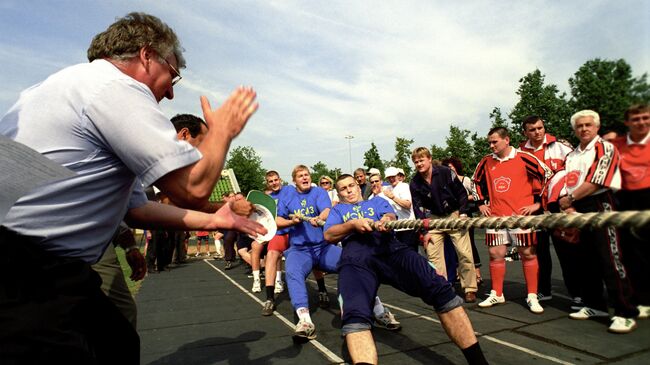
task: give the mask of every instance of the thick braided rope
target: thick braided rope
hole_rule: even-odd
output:
[[[565,228],[569,227],[580,228],[590,227],[601,228],[612,226],[619,228],[639,228],[650,227],[650,210],[644,211],[627,211],[580,213],[557,213],[529,216],[487,217],[468,218],[418,219],[408,219],[391,221],[384,224],[387,228],[392,229],[446,229],[491,228],[496,229],[531,228]],[[294,215],[302,220],[307,221],[314,217]],[[321,220],[317,220],[320,227],[326,223]],[[294,214],[289,216],[293,218]]]

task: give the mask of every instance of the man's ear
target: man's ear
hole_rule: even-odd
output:
[[[184,127],[177,133],[177,135],[179,140],[187,140],[189,139],[191,135],[188,128]]]
[[[145,47],[147,46],[141,48],[138,54],[139,59],[147,71],[149,69],[149,65],[155,56],[155,52],[149,47]]]

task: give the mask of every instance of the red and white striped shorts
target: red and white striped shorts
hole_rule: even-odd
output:
[[[486,229],[485,241],[487,246],[497,246],[510,244],[517,247],[528,247],[536,244],[536,231],[529,229],[520,229]]]

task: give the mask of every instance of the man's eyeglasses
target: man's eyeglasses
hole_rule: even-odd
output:
[[[173,75],[172,73],[172,86],[173,86],[179,82],[182,78],[179,71],[173,66],[172,65],[170,62],[163,58],[166,64],[167,63],[170,68],[174,73]]]
[[[379,183],[382,181],[378,180],[371,180],[370,183],[373,184]]]

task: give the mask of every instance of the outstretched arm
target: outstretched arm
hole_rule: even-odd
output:
[[[145,228],[149,229],[190,230],[207,230],[232,229],[249,234],[266,234],[266,229],[258,223],[254,222],[243,216],[235,214],[231,208],[231,203],[225,205],[215,213],[211,214],[180,208],[170,205],[162,204],[151,201],[140,207],[130,209],[127,213],[125,221],[132,227]]]
[[[175,205],[204,211],[210,209],[208,200],[216,182],[220,176],[231,141],[240,133],[253,113],[257,110],[259,104],[255,101],[256,93],[252,88],[238,87],[219,108],[213,109],[205,96],[201,96],[201,104],[205,120],[209,129],[204,139],[198,148],[204,158],[195,163],[173,171],[160,178],[155,184],[158,188],[169,196]]]

